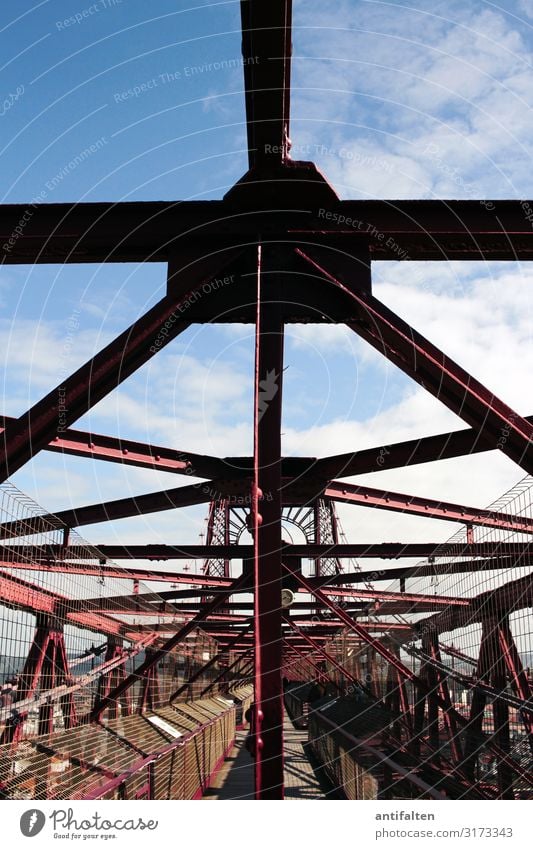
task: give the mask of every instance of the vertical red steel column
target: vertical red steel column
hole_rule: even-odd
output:
[[[137,710],[140,715],[161,706],[158,665],[154,665],[143,674],[140,680],[141,688]],[[145,656],[147,660],[154,656],[155,650],[147,648]]]
[[[107,695],[126,678],[126,674],[125,665],[123,664],[103,673],[99,678],[96,696],[96,703],[100,702]],[[129,693],[125,693],[120,696],[120,701],[113,701],[109,707],[108,718],[112,719],[131,714],[131,708]],[[124,650],[122,638],[114,637],[109,637],[107,644],[104,664],[111,662],[124,656]]]
[[[508,616],[498,623],[498,634],[500,646],[510,680],[510,684],[516,695],[525,702],[530,701],[533,694],[531,686],[524,668],[509,625]],[[530,713],[526,711],[520,711],[522,721],[527,733],[530,747],[533,753],[533,719]]]
[[[28,716],[27,707],[17,711],[17,704],[33,697],[38,688],[43,691],[52,690],[58,685],[70,683],[70,672],[65,647],[62,621],[47,615],[38,615],[34,637],[23,669],[20,675],[15,699],[12,704],[12,715],[6,722],[0,737],[0,744],[19,741],[24,735],[24,724]],[[54,702],[51,698],[40,705],[38,715],[38,734],[50,734],[54,729]],[[72,694],[68,694],[60,699],[66,729],[73,727],[77,721]]]
[[[279,297],[279,276],[272,262],[276,254],[272,248],[259,245],[257,259],[257,300],[254,396],[254,478],[252,495],[254,548],[254,593],[255,697],[253,714],[255,741],[255,799],[283,799],[283,709],[281,668],[282,664],[281,553],[281,409],[283,358],[283,322]]]

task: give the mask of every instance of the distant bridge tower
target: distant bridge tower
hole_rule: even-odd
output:
[[[339,542],[338,521],[334,501],[320,497],[310,504],[304,506],[284,507],[282,521],[287,536],[291,537],[290,528],[295,527],[301,531],[305,538],[306,543],[329,544],[334,545]],[[248,528],[247,518],[248,510],[244,507],[231,504],[229,498],[210,502],[207,526],[206,545],[225,545],[238,544],[242,535]],[[314,560],[314,575],[318,577],[337,575],[342,571],[339,560],[333,556]],[[220,558],[205,560],[203,568],[204,575],[216,577],[230,577],[230,567],[229,560]]]

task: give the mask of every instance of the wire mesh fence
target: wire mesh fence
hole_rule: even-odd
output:
[[[176,612],[152,582],[147,586],[126,569],[110,562],[74,531],[63,528],[53,517],[37,521],[44,511],[9,482],[0,487],[0,725],[3,743],[71,727],[89,715],[97,699],[102,698],[131,675],[134,684],[108,708],[110,717],[129,714],[148,704],[154,708],[164,704],[182,683],[217,653],[216,641],[196,627],[176,649],[160,658],[149,675],[134,676],[153,650],[187,621],[189,615]],[[182,698],[194,697],[219,671],[215,663],[207,674],[199,676],[194,686],[185,691]]]

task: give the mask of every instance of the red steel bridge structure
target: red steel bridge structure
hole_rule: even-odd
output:
[[[376,755],[388,777],[389,793],[401,776],[423,798],[444,798],[452,778],[459,796],[470,798],[529,798],[533,793],[533,705],[531,683],[532,532],[533,419],[518,414],[372,294],[372,260],[412,260],[532,260],[533,232],[519,201],[342,201],[313,163],[290,158],[291,0],[241,2],[249,170],[221,200],[192,202],[79,203],[38,205],[22,230],[23,205],[0,206],[1,243],[11,245],[3,263],[167,262],[167,294],[122,334],[17,419],[2,417],[0,472],[3,489],[1,566],[2,655],[19,658],[17,695],[1,711],[0,787],[8,787],[19,748],[56,730],[100,734],[103,723],[190,696],[199,680],[205,694],[213,686],[253,682],[249,746],[254,758],[255,799],[283,799],[283,681],[317,681],[339,695],[362,691],[392,718],[385,729],[355,739],[365,757]],[[345,325],[464,421],[465,429],[323,458],[281,456],[281,433],[284,327],[295,322]],[[255,324],[253,457],[216,457],[73,429],[77,420],[195,322]],[[195,480],[158,492],[46,514],[15,490],[7,480],[42,450],[170,473]],[[483,452],[489,464],[498,450],[516,464],[519,484],[497,503],[480,509],[357,484],[357,476]],[[208,510],[208,534],[203,544],[92,544],[78,536],[77,528],[201,504]],[[458,523],[458,534],[447,542],[379,542],[349,542],[340,535],[335,504],[404,513]],[[161,664],[171,656],[182,669],[178,677],[160,679]],[[376,568],[347,567],[348,561],[373,558]],[[201,570],[187,572],[181,561],[202,563]],[[304,534],[303,542],[291,539],[291,525]],[[99,765],[111,783],[117,774],[104,764]],[[232,286],[210,285],[231,274]],[[425,762],[425,779],[412,763]]]

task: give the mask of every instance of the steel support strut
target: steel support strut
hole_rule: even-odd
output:
[[[349,283],[355,276],[355,270],[348,268],[342,276],[349,281],[347,285],[323,267],[321,254],[316,262],[314,249],[303,251],[297,248],[297,252],[321,276],[343,292],[350,312],[346,324],[359,335],[470,425],[494,448],[499,448],[529,474],[533,474],[533,426],[524,418],[514,411],[424,337],[373,296],[365,292],[354,292]]]
[[[187,294],[191,294],[201,283],[209,281],[241,252],[232,250],[223,255],[217,254],[200,258],[191,270],[189,262],[184,274],[174,274],[174,294],[165,297],[109,344],[19,418],[6,424],[1,439],[4,451],[0,461],[0,481],[4,481],[50,442],[57,433],[61,433],[132,374],[170,341],[189,326],[179,311],[179,307]]]
[[[283,325],[278,297],[279,277],[271,268],[275,253],[258,246],[254,413],[254,479],[252,495],[252,522],[254,541],[254,587],[255,693],[253,724],[255,736],[255,799],[283,799],[283,710],[281,669],[282,663],[281,566],[281,409],[283,358]]]
[[[100,701],[122,681],[126,678],[125,660],[124,663],[114,666],[110,670],[105,672],[99,677],[96,698],[96,702]],[[122,639],[115,637],[109,637],[107,644],[104,664],[111,664],[118,659],[124,658],[125,654]],[[124,693],[119,700],[111,703],[109,707],[108,717],[111,719],[131,714],[131,704],[128,692]]]

